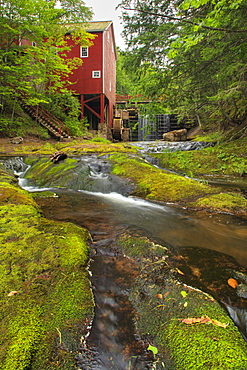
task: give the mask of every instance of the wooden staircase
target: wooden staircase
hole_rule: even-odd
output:
[[[48,130],[51,135],[59,140],[64,141],[62,140],[70,139],[69,132],[69,131],[65,124],[50,113],[44,108],[40,106],[34,106],[28,105],[21,99],[19,99],[19,103],[22,108],[31,118],[37,122],[42,126]]]

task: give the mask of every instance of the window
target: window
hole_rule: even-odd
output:
[[[80,50],[80,57],[88,57],[88,47],[81,47]]]
[[[36,47],[36,42],[33,41],[32,44],[33,47]]]
[[[110,84],[109,89],[110,93],[112,90],[112,81],[110,79]]]
[[[92,74],[92,78],[101,78],[101,71],[93,71]]]

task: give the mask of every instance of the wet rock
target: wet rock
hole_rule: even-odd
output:
[[[21,137],[14,137],[16,138],[11,138],[10,141],[12,144],[21,144],[23,142],[23,138]]]
[[[239,307],[247,309],[247,302],[245,299],[247,296],[247,285],[246,281],[247,275],[247,271],[244,267],[240,266],[234,258],[226,254],[212,250],[196,247],[180,247],[176,254],[172,254],[169,258],[169,264],[178,270],[177,278],[182,282],[202,290],[212,295],[214,298],[223,303],[230,303]],[[238,284],[234,287],[233,285],[229,285],[229,280],[235,280]]]
[[[239,284],[236,290],[237,295],[242,298],[246,299],[247,297],[247,285],[242,283],[243,284]]]

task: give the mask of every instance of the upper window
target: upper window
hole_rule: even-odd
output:
[[[88,57],[88,47],[81,47],[80,50],[80,56],[83,57]]]
[[[92,71],[92,78],[101,78],[101,71]]]

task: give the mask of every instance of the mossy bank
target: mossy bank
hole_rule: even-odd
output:
[[[175,170],[192,177],[194,176],[207,175],[219,175],[242,176],[247,175],[247,137],[227,143],[222,143],[216,146],[207,148],[201,150],[176,152],[170,153],[166,152],[161,154],[156,154],[155,157],[159,158],[159,162],[162,167]]]
[[[86,333],[87,327],[92,318],[94,303],[87,272],[88,254],[88,243],[90,236],[87,231],[70,223],[63,223],[51,221],[43,218],[37,205],[30,194],[18,187],[14,176],[1,169],[0,176],[0,224],[1,234],[0,238],[1,258],[1,300],[0,369],[7,370],[35,370],[76,369],[75,356],[79,347],[80,337]]]
[[[112,143],[108,140],[102,139],[100,137],[96,137],[91,140],[76,139],[72,141],[64,142],[60,142],[56,140],[45,140],[47,141],[25,139],[19,144],[13,144],[9,138],[4,139],[0,139],[0,155],[17,155],[50,155],[57,151],[62,151],[66,153],[71,154],[78,155],[88,153],[98,153],[121,152],[137,152],[137,149],[127,143]]]
[[[247,213],[247,199],[235,192],[229,193],[222,191],[217,187],[210,186],[195,180],[183,177],[165,170],[160,169],[134,155],[120,154],[112,154],[109,159],[113,162],[113,174],[130,178],[136,183],[137,187],[135,193],[138,196],[157,201],[181,204],[194,209],[205,209],[210,211],[227,212],[233,213],[240,216],[246,217]]]
[[[136,327],[140,337],[149,343],[148,348],[154,352],[155,369],[185,370],[200,370],[204,369],[223,370],[247,370],[247,345],[238,330],[225,311],[211,295],[184,283],[179,278],[183,272],[177,269],[170,261],[170,256],[175,254],[169,247],[157,244],[144,237],[140,236],[136,231],[127,230],[118,237],[118,244],[127,256],[139,262],[140,266],[139,274],[132,287],[130,294],[130,298],[137,312],[136,321]],[[224,285],[227,286],[227,279]]]

